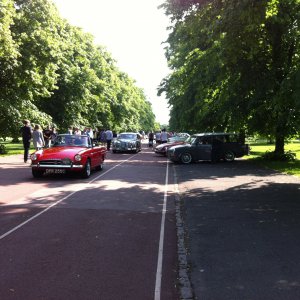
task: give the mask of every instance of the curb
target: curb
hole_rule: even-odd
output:
[[[181,210],[181,202],[180,195],[175,167],[173,165],[174,176],[174,180],[175,204],[176,217],[177,239],[178,263],[178,275],[180,295],[180,300],[192,300],[194,299],[192,287],[188,273],[189,273],[189,269],[187,259],[187,253],[185,243],[185,228]]]

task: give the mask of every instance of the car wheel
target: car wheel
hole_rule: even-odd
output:
[[[40,170],[32,169],[32,174],[34,178],[41,178],[44,172]]]
[[[114,150],[111,152],[115,153],[118,151]]]
[[[231,151],[226,151],[224,155],[224,159],[226,162],[230,162],[234,161],[235,157],[235,154]]]
[[[88,178],[91,174],[91,167],[90,160],[88,159],[85,165],[84,169],[82,173],[82,177],[84,178]]]
[[[180,158],[180,159],[183,164],[187,164],[191,163],[192,159],[192,157],[190,153],[183,153]]]

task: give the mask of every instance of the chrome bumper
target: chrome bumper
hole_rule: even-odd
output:
[[[31,164],[30,167],[34,168],[38,168],[55,169],[81,169],[85,167],[82,165],[43,165],[45,164],[41,165],[39,163],[37,164]]]

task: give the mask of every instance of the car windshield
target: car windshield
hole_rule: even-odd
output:
[[[188,137],[185,141],[185,143],[191,144],[194,143],[197,138],[196,136],[192,136]]]
[[[58,135],[55,140],[53,146],[54,147],[60,146],[64,146],[69,147],[67,146],[80,147],[88,147],[89,145],[89,140],[87,136],[73,135]]]
[[[126,133],[128,134],[122,133],[121,133],[118,138],[121,139],[136,139],[136,135],[134,134],[130,134]]]

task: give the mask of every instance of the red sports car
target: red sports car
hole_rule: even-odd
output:
[[[32,163],[31,166],[33,176],[37,178],[43,176],[43,174],[65,174],[71,172],[76,172],[81,174],[83,178],[89,178],[92,169],[102,170],[104,161],[106,156],[106,147],[93,145],[91,139],[85,135],[76,135],[62,134],[57,136],[52,146],[35,152],[31,156]]]

